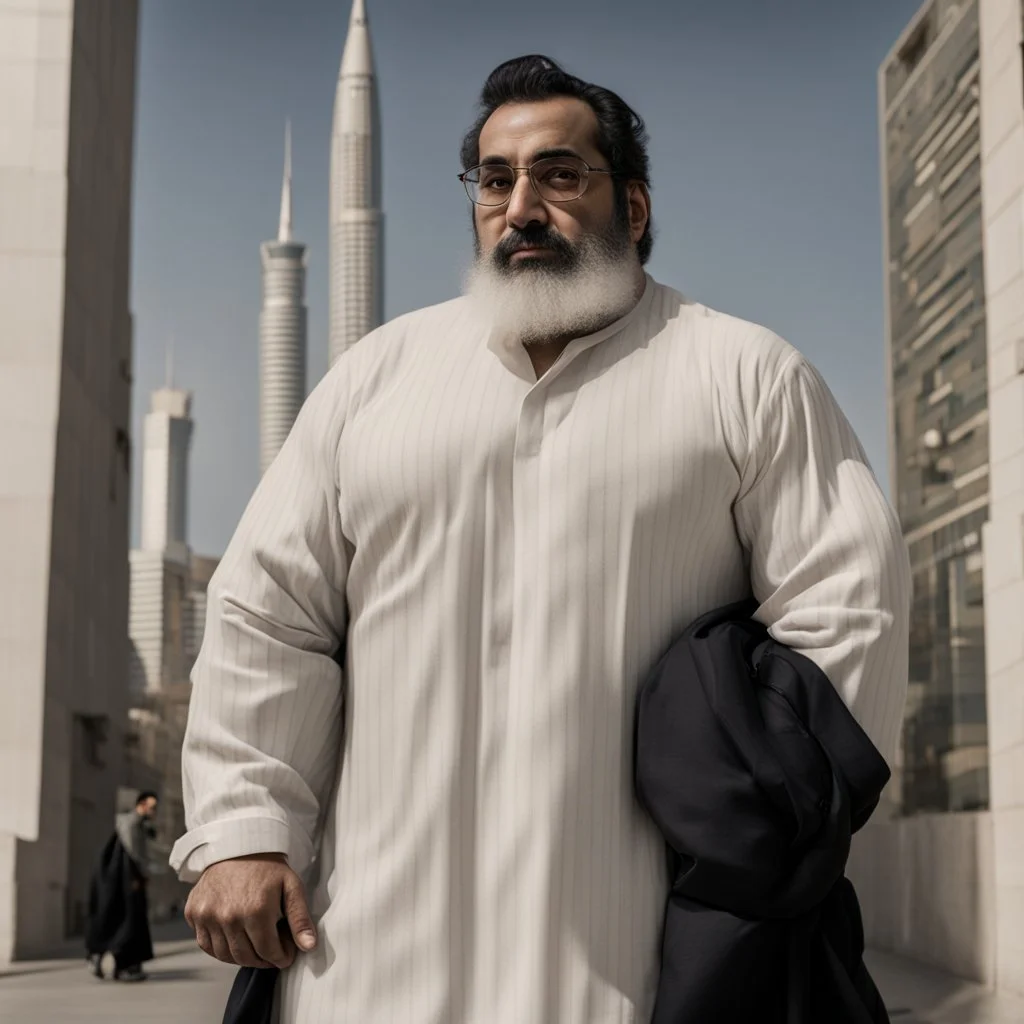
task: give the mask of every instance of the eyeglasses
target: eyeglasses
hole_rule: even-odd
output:
[[[517,179],[517,172],[525,171],[539,197],[546,201],[560,203],[578,199],[587,191],[590,173],[614,174],[610,169],[593,168],[580,158],[567,156],[556,156],[537,160],[528,167],[514,167],[504,164],[481,164],[458,175],[459,180],[463,182],[470,200],[475,204],[488,207],[498,207],[508,202]]]

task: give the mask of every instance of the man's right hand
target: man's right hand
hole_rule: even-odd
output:
[[[225,963],[262,968],[291,966],[296,954],[296,946],[307,952],[316,946],[317,936],[307,904],[301,879],[288,865],[283,854],[260,854],[215,863],[205,870],[189,895],[184,914],[186,920],[195,932],[198,944],[206,953]],[[282,917],[288,926],[279,928]]]

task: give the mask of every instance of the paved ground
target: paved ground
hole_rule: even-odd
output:
[[[161,956],[147,965],[148,981],[131,984],[97,980],[90,975],[84,961],[63,961],[23,973],[0,976],[0,1020],[5,1024],[101,1024],[219,1024],[234,972],[199,952],[191,951]]]
[[[219,1024],[234,971],[206,957],[183,941],[159,943],[158,958],[147,966],[151,980],[137,984],[103,983],[91,977],[80,959],[16,965],[0,977],[0,1020],[5,1024],[101,1024]],[[1023,1024],[1024,1001],[1002,996],[998,999],[984,989],[892,957],[871,953],[868,962],[891,1010],[892,1024]]]
[[[889,1007],[892,1024],[1024,1024],[1024,998],[1016,998],[1007,994],[996,995],[980,986],[928,969],[902,958],[871,952],[865,960]]]

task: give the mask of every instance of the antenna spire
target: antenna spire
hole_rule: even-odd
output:
[[[284,176],[283,176],[278,241],[285,242],[292,240],[292,204],[291,181],[291,140],[290,119],[286,120]]]

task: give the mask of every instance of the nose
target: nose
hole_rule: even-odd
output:
[[[530,223],[546,224],[548,220],[547,208],[537,193],[527,172],[519,170],[516,174],[516,180],[506,206],[506,221],[508,226],[515,229],[521,229]]]

